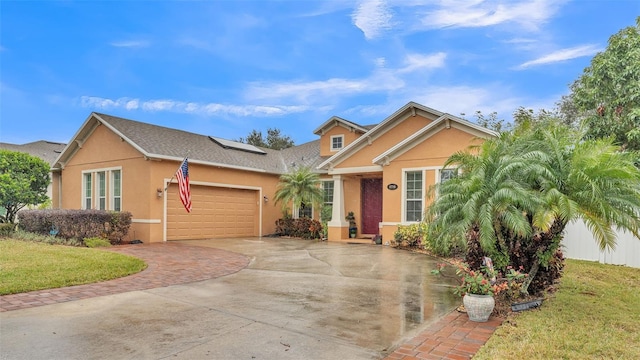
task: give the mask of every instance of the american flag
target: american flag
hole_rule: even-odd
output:
[[[185,158],[180,167],[176,173],[176,177],[178,181],[179,190],[180,198],[187,212],[190,213],[192,204],[191,203],[191,197],[189,181],[188,164],[188,158]]]

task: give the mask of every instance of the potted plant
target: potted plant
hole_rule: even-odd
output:
[[[522,273],[511,266],[507,266],[504,276],[493,269],[491,258],[485,258],[483,262],[488,266],[483,266],[478,270],[471,270],[466,262],[457,265],[456,274],[460,280],[460,285],[454,287],[454,293],[463,297],[463,303],[470,320],[478,322],[486,322],[490,316],[495,306],[495,301],[494,296],[506,290],[506,298],[512,298],[521,285],[522,281],[527,275]],[[432,270],[432,274],[441,274],[446,264],[438,264],[437,270]],[[520,270],[524,269],[520,266]]]
[[[354,212],[350,211],[345,218],[349,223],[349,237],[352,238],[356,238],[357,234],[357,227]]]
[[[494,294],[500,291],[499,287],[495,283],[495,272],[484,266],[479,270],[475,271],[469,269],[467,263],[462,263],[455,272],[460,278],[461,284],[454,288],[454,293],[463,297],[463,303],[470,320],[478,322],[486,322],[489,318],[495,306]]]

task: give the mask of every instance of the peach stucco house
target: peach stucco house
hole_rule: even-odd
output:
[[[392,239],[397,226],[419,221],[425,208],[427,188],[453,174],[453,169],[442,169],[443,162],[454,152],[493,136],[494,132],[454,116],[411,102],[374,126],[363,126],[338,117],[332,117],[313,131],[320,139],[280,151],[256,147],[210,136],[196,134],[96,113],[90,115],[54,163],[53,170],[53,204],[55,208],[124,210],[132,213],[134,219],[128,240],[139,239],[146,243],[172,240],[262,236],[274,233],[276,220],[282,217],[281,207],[272,201],[280,175],[298,166],[309,166],[320,174],[326,203],[332,205],[332,219],[329,223],[328,236],[330,241],[347,239],[349,225],[344,216],[352,210],[355,214],[358,226],[358,237],[370,237],[380,234],[385,242]],[[188,156],[193,208],[191,214],[185,211],[179,199],[176,181],[172,177],[184,156]],[[294,217],[307,210],[306,215],[319,216],[318,209],[292,209]]]

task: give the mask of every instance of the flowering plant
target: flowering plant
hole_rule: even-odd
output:
[[[521,280],[528,275],[524,274],[510,266],[508,266],[504,277],[498,278],[499,273],[494,270],[491,266],[483,266],[478,270],[470,270],[468,264],[462,263],[457,266],[456,273],[460,280],[460,284],[454,288],[455,295],[464,296],[465,294],[488,295],[496,295],[507,289],[510,296],[515,293],[521,284]],[[446,264],[438,264],[438,269],[431,272],[439,275]],[[520,270],[524,270],[521,265]]]

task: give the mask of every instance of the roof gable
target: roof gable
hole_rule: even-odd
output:
[[[293,163],[301,163],[310,162],[314,167],[320,158],[318,142],[313,142],[318,149],[314,152],[308,144],[301,145],[282,151],[256,147],[231,141],[160,126],[140,122],[99,113],[92,113],[87,119],[55,162],[55,168],[60,169],[82,148],[82,144],[89,138],[98,126],[103,125],[137,150],[143,156],[148,159],[181,161],[188,156],[191,163],[250,171],[280,174],[287,172]],[[231,144],[234,146],[223,146]]]
[[[349,130],[362,133],[366,133],[369,129],[365,126],[363,126],[336,116],[333,116],[328,120],[324,122],[324,123],[314,130],[314,134],[322,136],[328,131],[334,127],[341,126]]]
[[[435,134],[445,129],[454,128],[467,132],[479,138],[485,138],[497,136],[497,133],[485,128],[449,114],[444,114],[422,129],[373,159],[373,163],[379,165],[387,165],[392,161],[426,140]]]
[[[414,116],[419,113],[426,118],[436,118],[442,116],[444,113],[414,102],[409,102],[384,120],[343,149],[320,164],[317,168],[324,169],[328,169],[337,165],[362,149],[367,145],[370,144],[378,138],[382,136],[391,129],[401,123],[410,116]]]

